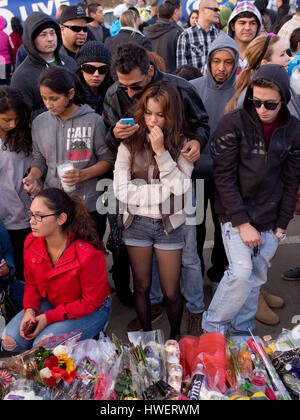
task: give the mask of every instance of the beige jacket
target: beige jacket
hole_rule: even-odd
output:
[[[186,160],[182,155],[179,156],[177,164],[172,158],[168,151],[159,156],[154,155],[159,171],[159,179],[152,179],[148,183],[143,179],[132,179],[131,168],[131,157],[130,152],[125,145],[121,143],[118,150],[114,173],[114,192],[119,201],[127,204],[123,219],[125,228],[129,227],[134,215],[147,215],[168,214],[169,226],[165,226],[165,230],[169,232],[175,229],[184,223],[186,218],[183,206],[183,195],[188,191],[191,186],[191,177],[194,167],[194,165]],[[174,201],[170,210],[170,196],[174,194]]]

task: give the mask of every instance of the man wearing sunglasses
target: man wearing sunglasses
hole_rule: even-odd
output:
[[[63,49],[65,53],[74,58],[82,45],[84,45],[88,38],[88,24],[94,20],[91,17],[87,16],[85,11],[82,6],[67,6],[63,11],[59,21],[61,25],[61,29],[63,44]]]
[[[220,11],[218,3],[216,0],[200,0],[198,22],[192,27],[187,29],[180,35],[178,39],[176,56],[177,68],[183,65],[189,65],[198,68],[203,75],[204,72],[208,53],[210,45],[214,42],[220,31],[216,26],[218,24]]]
[[[214,163],[214,177],[216,188],[216,201],[215,208],[221,223],[223,240],[229,263],[229,267],[225,272],[208,310],[203,317],[203,329],[208,332],[218,331],[224,334],[228,331],[233,335],[245,335],[254,328],[254,318],[257,312],[260,289],[267,281],[267,274],[270,263],[277,249],[279,242],[284,240],[287,227],[293,217],[300,174],[300,121],[289,113],[287,105],[291,97],[289,79],[285,67],[274,64],[266,64],[257,71],[247,90],[243,107],[224,116],[212,137],[211,150]]]

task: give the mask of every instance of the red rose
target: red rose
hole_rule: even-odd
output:
[[[44,382],[50,387],[52,387],[56,386],[56,381],[54,377],[52,376],[49,378],[43,378]]]
[[[64,370],[58,367],[53,367],[51,370],[51,372],[54,378],[58,380],[64,376],[65,372]]]
[[[73,380],[77,377],[77,373],[74,370],[69,373],[65,371],[64,372],[63,376],[62,377],[64,381],[69,383],[73,382]]]
[[[58,365],[58,360],[56,356],[50,356],[50,357],[46,359],[44,364],[44,368],[49,368],[50,370],[54,367],[57,367]]]

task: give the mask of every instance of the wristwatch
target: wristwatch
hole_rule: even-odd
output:
[[[279,239],[277,240],[281,241],[285,240],[287,235],[285,234],[287,233],[282,233],[278,231],[275,231],[275,236]]]

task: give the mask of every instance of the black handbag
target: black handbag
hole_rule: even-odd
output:
[[[114,254],[119,255],[123,255],[125,250],[124,248],[123,235],[124,226],[123,225],[123,217],[121,214],[117,214],[112,224],[110,229],[110,233],[107,240],[106,247],[108,250]]]
[[[0,292],[0,313],[4,318],[6,323],[8,323],[18,312],[10,297],[9,298],[9,293],[1,289]]]

